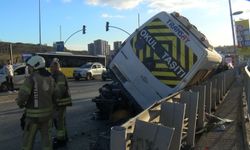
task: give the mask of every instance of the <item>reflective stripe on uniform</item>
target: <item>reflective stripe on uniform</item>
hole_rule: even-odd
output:
[[[71,104],[71,98],[67,97],[67,98],[60,99],[57,101],[58,105],[58,106],[62,106],[66,105]]]
[[[63,81],[59,81],[55,84],[60,85],[65,85],[65,82]]]
[[[34,96],[34,108],[38,108],[39,107],[38,104],[38,96],[39,98],[38,93],[38,85],[37,81],[35,77],[33,77],[34,83],[34,88],[33,92]]]
[[[57,130],[57,134],[56,132],[57,136],[57,138],[60,140],[64,140],[65,138],[65,130]]]
[[[58,106],[64,106],[71,105],[71,102],[66,102],[62,103],[58,103]]]
[[[50,115],[51,113],[52,115],[52,110],[54,109],[51,108],[47,108],[43,109],[26,109],[27,117],[45,117]]]
[[[53,150],[49,147],[44,147],[43,150]]]

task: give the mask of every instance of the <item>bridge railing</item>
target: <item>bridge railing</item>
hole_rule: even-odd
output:
[[[247,110],[248,114],[246,116],[249,120],[250,108],[250,72],[248,68],[248,66],[245,66],[243,70],[244,80],[243,79],[244,83],[244,92],[242,93],[245,93],[246,100],[247,106]]]
[[[153,150],[164,150],[168,149],[173,150],[177,150],[181,148],[181,146],[194,147],[195,145],[195,134],[202,131],[206,125],[205,118],[205,113],[210,114],[215,111],[218,105],[223,101],[226,94],[235,79],[235,70],[228,70],[216,75],[212,78],[201,84],[173,94],[157,102],[121,126],[115,126],[111,128],[110,149],[113,150],[144,150],[148,149]]]

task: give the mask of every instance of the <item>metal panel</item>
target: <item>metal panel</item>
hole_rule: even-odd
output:
[[[217,99],[217,80],[215,77],[212,81],[212,93],[211,91],[212,95],[211,104],[211,108],[212,110],[216,110],[217,106],[216,107],[217,103],[216,105]]]
[[[206,90],[206,86],[204,85],[202,86],[198,86],[193,88],[193,89],[195,92],[199,92],[199,96],[198,109],[198,116],[197,125],[197,129],[202,129],[204,127],[205,119],[205,105],[206,93],[205,95]]]
[[[124,127],[116,126],[115,126],[111,128],[111,132],[110,145],[110,150],[125,150],[126,148],[126,133],[125,135],[126,129]]]
[[[142,121],[138,120],[136,120],[134,133],[132,146],[132,150],[167,150],[169,149],[173,134],[174,134],[174,128],[171,128],[160,125],[155,124]]]
[[[171,150],[179,150],[181,145],[182,135],[184,119],[186,105],[185,104],[175,103],[170,103],[166,102],[161,105],[160,122],[162,124],[166,126],[175,128],[175,130],[171,144],[170,149]]]
[[[187,107],[186,108],[186,115],[188,118],[188,124],[187,139],[186,141],[188,146],[194,147],[195,143],[195,134],[196,124],[196,120],[198,105],[199,93],[195,92],[185,92],[181,93],[181,103],[186,103]]]
[[[205,101],[206,105],[206,112],[210,114],[211,114],[211,101],[212,97],[211,99],[212,95],[212,82],[210,81],[209,80],[206,84],[206,103]]]

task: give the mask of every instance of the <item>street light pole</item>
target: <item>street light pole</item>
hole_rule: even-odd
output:
[[[60,30],[59,28],[60,32],[59,30],[60,34],[60,42],[62,38],[62,34],[61,25],[60,26]]]
[[[41,51],[41,13],[40,4],[40,0],[39,1],[39,47]]]
[[[233,42],[233,46],[234,54],[236,54],[236,48],[235,35],[234,27],[233,20],[233,16],[231,4],[231,0],[229,0],[229,6],[230,12],[231,26],[232,30]]]
[[[232,30],[233,42],[233,52],[235,56],[234,59],[235,57],[235,62],[237,66],[238,64],[238,58],[236,58],[237,51],[236,50],[236,44],[235,33],[234,26],[233,15],[238,15],[242,13],[243,13],[243,11],[239,11],[232,13],[231,0],[229,0],[229,6],[230,12],[231,26]]]

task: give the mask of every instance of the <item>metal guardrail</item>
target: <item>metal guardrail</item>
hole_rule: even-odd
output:
[[[206,123],[205,118],[205,113],[211,114],[224,99],[227,92],[231,86],[235,78],[235,70],[228,70],[217,75],[202,84],[179,92],[167,97],[152,105],[147,109],[128,121],[124,124],[120,126],[115,126],[111,128],[110,150],[115,150],[162,150],[164,149],[177,150],[181,148],[181,146],[186,146],[192,148],[195,146],[195,134],[204,128]],[[249,86],[248,90],[250,90]]]
[[[244,66],[246,67],[242,68],[243,80],[244,84],[242,85],[244,86],[243,89],[241,105],[242,109],[243,107],[241,114],[241,120],[242,120],[241,124],[243,132],[243,136],[244,148],[245,150],[249,150],[250,148],[250,143],[249,145],[250,138],[250,134],[248,133],[250,126],[249,122],[250,116],[249,118],[250,110],[250,72],[248,66]]]
[[[248,111],[247,117],[249,120],[250,108],[250,71],[248,70],[248,66],[245,66],[244,69],[244,86],[246,98],[247,108],[247,113]]]

